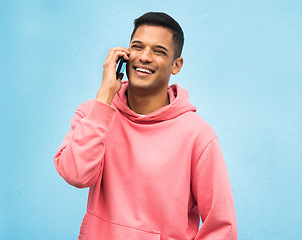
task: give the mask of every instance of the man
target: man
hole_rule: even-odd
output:
[[[237,239],[237,227],[232,194],[226,167],[216,135],[209,125],[195,113],[197,109],[189,103],[187,92],[176,84],[168,87],[170,75],[179,73],[184,63],[181,54],[183,43],[183,33],[178,23],[167,14],[149,12],[135,20],[135,27],[132,34],[129,49],[122,47],[113,48],[109,51],[103,67],[103,79],[96,98],[80,105],[71,121],[71,127],[54,159],[57,171],[69,184],[80,188],[89,187],[88,207],[80,231],[79,239],[92,240],[114,240],[118,239],[141,240],[173,240]],[[122,74],[116,79],[116,63],[121,57],[127,60],[127,74],[129,82],[121,82]],[[200,217],[203,223],[199,230]]]

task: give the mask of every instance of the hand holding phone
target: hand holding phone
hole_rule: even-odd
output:
[[[114,48],[111,48],[108,53],[105,61],[103,65],[103,72],[102,83],[97,93],[97,95],[96,99],[106,104],[110,105],[115,95],[120,89],[122,84],[121,81],[115,81],[118,80],[116,79],[121,80],[122,77],[120,73],[122,73],[123,72],[126,65],[126,63],[129,58],[130,53],[129,49],[122,47],[118,47]],[[120,75],[120,79],[118,78],[119,76]]]

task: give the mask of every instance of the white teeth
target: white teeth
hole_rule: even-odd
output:
[[[137,71],[145,72],[146,73],[151,74],[153,73],[149,70],[142,68],[136,68]]]

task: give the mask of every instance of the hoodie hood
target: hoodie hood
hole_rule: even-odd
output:
[[[169,86],[167,91],[168,91],[170,102],[170,104],[163,107],[155,111],[143,116],[140,115],[131,110],[128,106],[126,93],[128,85],[128,81],[124,81],[120,90],[115,96],[113,100],[113,105],[124,115],[129,119],[134,122],[147,123],[152,123],[159,122],[172,119],[177,117],[180,115],[185,113],[189,111],[196,112],[196,107],[189,102],[189,97],[187,91],[176,84]]]

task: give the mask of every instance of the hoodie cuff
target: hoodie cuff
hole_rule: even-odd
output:
[[[91,107],[86,117],[85,116],[85,120],[92,122],[100,126],[104,129],[107,129],[116,110],[112,107],[95,99],[93,102]]]

